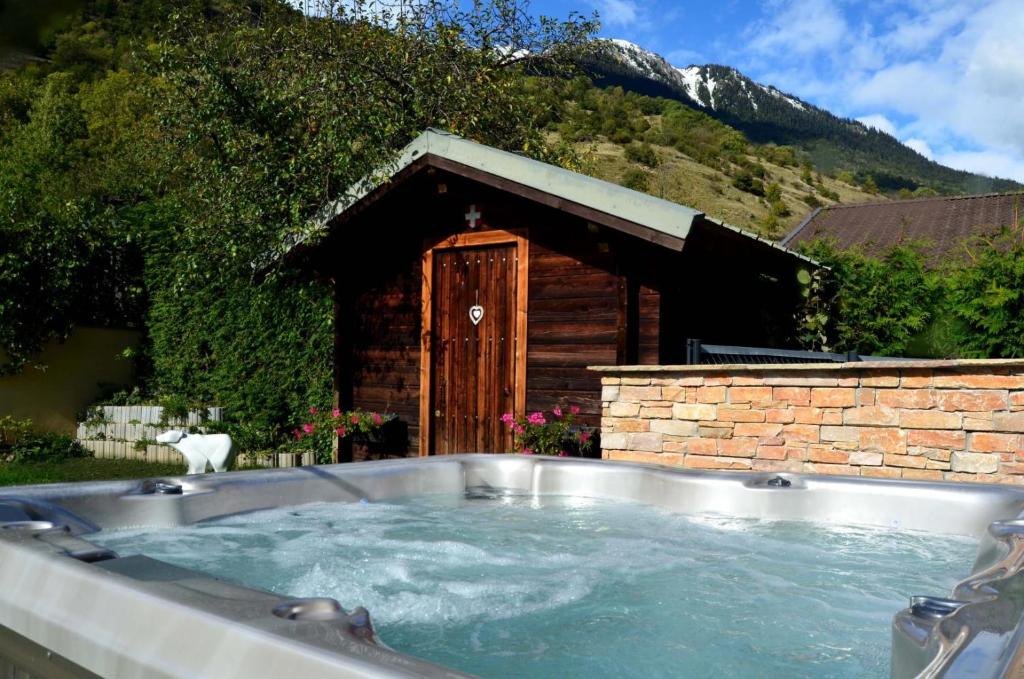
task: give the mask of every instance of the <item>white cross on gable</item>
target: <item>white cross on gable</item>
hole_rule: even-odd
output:
[[[475,204],[469,205],[469,211],[464,216],[468,224],[469,228],[476,228],[479,221],[482,215],[477,209]]]

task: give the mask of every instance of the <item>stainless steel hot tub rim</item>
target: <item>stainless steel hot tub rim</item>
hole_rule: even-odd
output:
[[[89,532],[131,525],[174,526],[235,513],[308,502],[391,498],[427,492],[460,492],[477,487],[636,500],[682,512],[709,511],[738,516],[851,523],[983,536],[974,570],[946,597],[926,592],[893,618],[892,676],[1008,676],[1020,667],[1024,635],[1019,601],[1024,601],[1024,491],[1013,487],[765,473],[706,472],[631,463],[502,455],[457,456],[135,481],[8,488],[0,491],[0,655],[11,657],[12,646],[23,649],[13,664],[38,672],[80,677],[85,669],[104,675],[115,667],[117,676],[275,676],[282,671],[305,676],[469,676],[389,650],[376,638],[366,610],[347,612],[334,600],[298,600],[234,585],[142,557],[121,558],[88,540]],[[220,644],[199,643],[210,659],[181,641],[181,626],[191,623],[218,636]],[[139,635],[139,624],[159,624],[164,634]],[[121,607],[123,620],[109,614],[115,603]],[[69,583],[91,592],[91,597],[72,590]],[[90,615],[96,624],[76,631]]]

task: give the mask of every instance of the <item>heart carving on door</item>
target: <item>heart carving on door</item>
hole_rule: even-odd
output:
[[[472,322],[474,326],[478,325],[482,319],[484,314],[484,308],[479,305],[475,305],[469,308],[469,315]]]

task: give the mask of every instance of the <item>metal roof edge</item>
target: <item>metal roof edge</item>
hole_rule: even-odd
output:
[[[788,244],[822,211],[823,207],[817,207],[794,228],[779,241],[779,244],[788,248]]]
[[[710,217],[705,216],[702,219],[707,222],[734,232],[756,241],[781,252],[810,263],[819,268],[828,268],[819,262],[808,256],[791,249],[781,243],[765,237],[761,235]]]

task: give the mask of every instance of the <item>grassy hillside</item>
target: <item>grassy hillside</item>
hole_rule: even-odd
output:
[[[742,133],[709,116],[672,100],[644,96],[617,88],[597,88],[584,79],[569,81],[537,79],[530,85],[547,105],[539,114],[544,125],[551,141],[571,145],[582,160],[582,170],[594,176],[698,209],[712,217],[777,238],[797,224],[812,208],[837,202],[858,202],[883,199],[869,178],[859,184],[850,173],[824,174],[816,170],[809,156],[791,147],[754,144]]]

